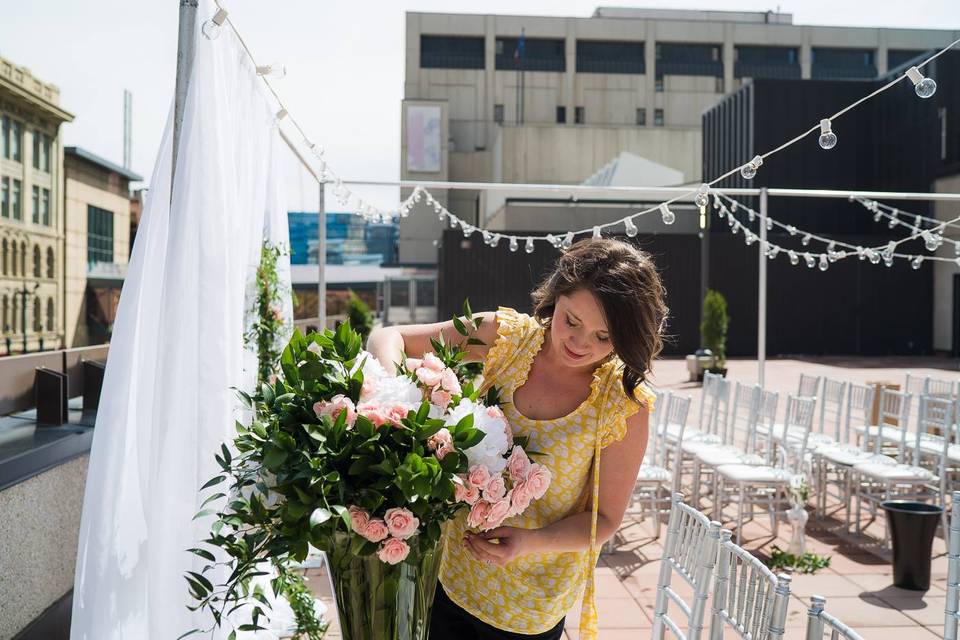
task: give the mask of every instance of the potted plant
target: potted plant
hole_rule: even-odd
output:
[[[351,326],[360,336],[364,344],[372,329],[374,324],[374,317],[369,307],[354,291],[350,290],[346,308],[346,314]]]
[[[718,373],[725,376],[727,372],[726,363],[726,340],[729,320],[727,312],[727,302],[722,294],[713,290],[708,290],[704,300],[703,309],[703,315],[700,327],[702,345],[713,353],[713,364],[708,370],[712,373]]]

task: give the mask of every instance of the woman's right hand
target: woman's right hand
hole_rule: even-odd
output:
[[[373,355],[390,375],[394,375],[396,371],[396,365],[404,357],[405,347],[402,333],[395,327],[379,327],[371,332],[367,341],[367,351]]]

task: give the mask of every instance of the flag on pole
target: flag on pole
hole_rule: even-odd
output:
[[[521,58],[524,54],[525,42],[525,34],[523,28],[514,52],[514,59],[517,60]]]

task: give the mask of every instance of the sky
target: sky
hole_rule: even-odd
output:
[[[327,161],[343,179],[394,180],[399,178],[400,114],[404,67],[404,13],[422,11],[590,17],[598,4],[682,9],[777,10],[793,14],[794,24],[960,29],[959,0],[801,0],[772,4],[735,0],[641,0],[629,3],[571,0],[486,0],[482,3],[455,0],[389,1],[269,0],[221,0],[259,63],[282,62],[288,75],[274,84],[290,110],[312,138],[325,148]],[[122,160],[122,113],[124,88],[133,93],[133,170],[149,180],[174,90],[178,10],[178,0],[42,0],[35,2],[0,1],[0,54],[61,88],[61,106],[77,117],[63,129],[65,145],[78,145],[119,164]],[[397,191],[376,190],[366,194],[378,205],[389,206]]]

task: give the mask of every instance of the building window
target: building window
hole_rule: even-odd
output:
[[[7,176],[0,179],[0,215],[4,218],[10,218],[10,180]]]
[[[742,78],[797,79],[801,78],[801,68],[799,61],[798,49],[794,47],[760,46],[736,46],[734,50],[734,78]]]
[[[42,187],[41,192],[40,208],[41,214],[41,223],[45,226],[51,226],[50,205],[50,190]]]
[[[13,120],[11,122],[10,144],[9,142],[10,155],[8,157],[16,162],[22,162],[22,144],[23,130],[20,122]]]
[[[870,49],[820,48],[814,48],[811,53],[812,57],[811,76],[815,79],[847,79],[851,78],[872,79],[876,77],[877,71],[874,61],[874,51]]]
[[[40,223],[40,187],[35,185],[32,188],[32,221],[35,225]]]
[[[50,279],[55,278],[55,260],[54,251],[52,247],[48,247],[46,254],[46,277]]]
[[[43,330],[42,320],[43,314],[41,299],[37,296],[34,301],[33,310],[33,331],[38,333]]]
[[[657,43],[656,75],[672,75],[723,76],[723,65],[720,54],[721,46],[714,44],[684,43]]]
[[[605,73],[638,74],[645,74],[645,64],[644,43],[635,41],[593,41],[577,40],[576,45],[576,72]]]
[[[556,123],[561,124],[566,124],[566,110],[565,106],[556,106]]]
[[[664,79],[662,74],[657,74],[655,77],[655,92],[664,92]]]
[[[484,46],[484,37],[449,36],[421,35],[420,44],[420,68],[477,69],[483,69],[485,65]]]
[[[575,106],[575,124],[585,124],[585,111],[583,106]]]
[[[0,302],[0,306],[2,306],[2,329],[5,333],[10,331],[9,304],[9,298],[5,293],[2,297],[2,302]]]
[[[662,108],[656,108],[654,115],[654,126],[660,127],[664,126],[664,112]]]
[[[724,93],[724,77],[715,77],[715,93]]]
[[[636,125],[641,126],[646,126],[646,108],[636,108]]]
[[[20,180],[14,179],[12,180],[11,203],[11,217],[15,220],[22,220],[22,213],[21,198],[22,184]]]
[[[33,276],[37,278],[41,277],[42,269],[42,253],[40,248],[38,245],[34,245],[33,252]]]
[[[13,276],[17,276],[18,260],[18,245],[15,240],[11,242],[12,246],[11,274]]]
[[[2,271],[0,273],[5,276],[8,274],[8,265],[9,253],[8,242],[5,237],[2,242],[2,264],[0,264],[2,267]]]
[[[51,141],[50,137],[43,133],[38,131],[33,131],[33,167],[38,170],[50,173],[50,161]]]
[[[564,72],[566,60],[565,53],[565,41],[561,39],[531,38],[524,38],[522,47],[520,43],[520,38],[509,38],[505,37],[496,39],[495,69],[500,70],[553,71]]]
[[[20,273],[23,278],[27,275],[26,265],[27,247],[26,242],[21,242],[20,249]]]
[[[11,331],[15,333],[18,329],[19,313],[19,297],[15,294],[12,299],[12,310],[11,319],[10,323]]]
[[[112,263],[114,258],[114,217],[112,212],[93,206],[88,204],[87,237],[87,260],[90,265],[102,262]]]
[[[47,299],[46,316],[46,329],[49,333],[55,331],[55,308],[54,301],[52,297]]]
[[[504,122],[504,104],[494,104],[493,116],[494,122],[501,124]]]
[[[10,158],[10,146],[11,122],[9,117],[3,114],[0,118],[0,158]]]
[[[915,59],[925,55],[929,51],[919,50],[888,50],[888,71],[893,71],[899,67],[904,66],[909,62],[920,62]]]

